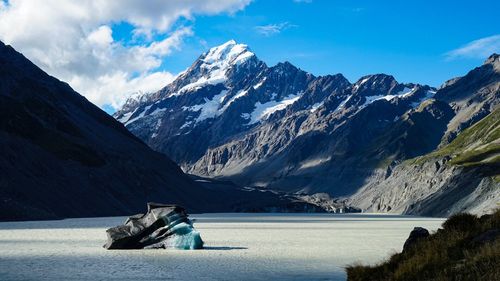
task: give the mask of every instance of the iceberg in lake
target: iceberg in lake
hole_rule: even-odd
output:
[[[160,248],[193,249],[199,249],[203,248],[203,242],[199,232],[194,229],[193,223],[189,218],[184,208],[176,205],[168,205],[153,203],[147,203],[148,209],[147,214],[140,214],[129,217],[123,225],[114,227],[107,230],[108,242],[103,246],[108,249],[129,249]]]

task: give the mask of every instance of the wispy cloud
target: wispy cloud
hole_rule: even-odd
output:
[[[483,59],[496,52],[500,52],[500,34],[495,35],[475,40],[457,49],[450,51],[445,54],[446,58],[450,60],[460,58],[479,58]]]
[[[308,4],[313,2],[313,0],[293,0],[293,2],[298,3],[307,3]]]
[[[256,31],[260,34],[267,37],[275,35],[280,33],[285,30],[293,27],[297,27],[297,25],[290,24],[289,22],[281,22],[283,23],[274,24],[270,24],[266,25],[258,26],[255,27]]]

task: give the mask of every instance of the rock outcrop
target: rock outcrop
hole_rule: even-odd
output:
[[[417,243],[417,242],[430,236],[430,234],[428,230],[424,228],[420,227],[414,227],[414,229],[410,232],[409,236],[405,242],[403,246],[403,252],[407,251]]]
[[[147,204],[148,209],[146,214],[140,214],[129,217],[123,225],[111,228],[107,230],[108,240],[104,247],[108,249],[132,249],[155,248],[197,249],[203,248],[203,242],[199,233],[193,227],[193,222],[189,219],[185,209],[176,205],[168,205],[152,203]]]

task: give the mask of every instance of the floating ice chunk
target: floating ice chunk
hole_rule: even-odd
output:
[[[148,210],[146,214],[139,214],[129,217],[124,224],[107,230],[108,241],[104,247],[108,249],[132,249],[155,248],[199,249],[203,248],[203,242],[199,233],[195,229],[184,208],[176,205],[168,205],[153,203],[148,203]]]
[[[174,234],[170,236],[162,242],[146,247],[147,248],[171,248],[187,250],[201,249],[203,246],[203,242],[200,233],[193,228],[192,224],[183,222],[178,224],[171,228],[171,230]]]

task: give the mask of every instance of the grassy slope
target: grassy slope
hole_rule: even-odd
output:
[[[451,217],[443,224],[443,228],[425,239],[419,241],[406,252],[393,255],[384,263],[374,266],[355,265],[347,267],[348,281],[357,281],[368,280],[373,281],[382,280],[386,281],[397,280],[432,280],[436,281],[447,280],[499,280],[500,274],[500,237],[498,233],[490,237],[496,237],[486,242],[483,238],[481,242],[477,241],[480,235],[492,230],[500,231],[500,209],[492,215],[486,215],[480,218],[467,214],[458,214]]]
[[[452,165],[473,166],[500,166],[500,108],[499,108],[472,126],[468,128],[459,134],[456,139],[446,146],[424,156],[412,159],[407,162],[410,164],[418,164],[434,158],[448,156],[452,158],[448,163]],[[500,179],[500,168],[494,176],[497,181]]]

